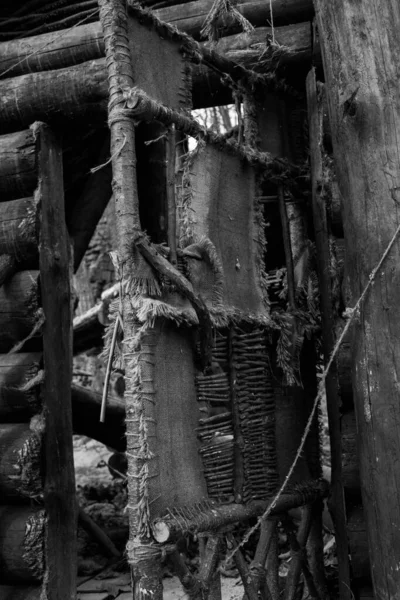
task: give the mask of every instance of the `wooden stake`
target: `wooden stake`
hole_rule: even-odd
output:
[[[140,223],[136,170],[135,129],[133,120],[127,119],[122,110],[125,105],[122,88],[131,88],[134,84],[133,70],[128,37],[127,9],[125,0],[99,0],[101,25],[103,29],[108,76],[109,94],[109,124],[111,136],[111,147],[113,182],[118,240],[118,254],[121,277],[131,282],[137,281],[143,288],[154,281],[154,275],[135,247],[135,243],[142,235]],[[129,543],[128,558],[132,566],[134,583],[134,596],[137,600],[150,597],[154,600],[162,600],[162,590],[161,553],[154,551],[149,538],[142,533],[141,513],[137,507],[147,501],[143,494],[143,473],[149,466],[149,452],[153,450],[154,438],[145,440],[145,445],[149,447],[147,453],[138,448],[138,440],[143,437],[141,425],[143,419],[154,419],[154,405],[138,393],[138,384],[133,372],[132,358],[137,352],[135,340],[136,332],[128,290],[122,289],[121,305],[124,334],[123,352],[126,376],[125,398],[127,415],[127,431],[128,485]]]
[[[62,598],[66,600],[74,600],[76,595],[77,560],[75,480],[72,435],[71,384],[72,372],[72,308],[70,282],[71,272],[70,244],[65,219],[62,159],[62,148],[48,126],[36,123],[32,128],[37,140],[39,183],[35,198],[39,205],[40,217],[39,252],[40,274],[42,303],[45,319],[43,330],[43,351],[45,376],[43,386],[43,393],[45,424],[45,465],[44,500],[48,521],[46,543],[47,576],[44,581],[48,598]]]

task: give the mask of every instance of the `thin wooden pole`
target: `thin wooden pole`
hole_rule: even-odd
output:
[[[77,557],[77,517],[72,436],[71,383],[72,375],[72,307],[70,283],[72,272],[72,261],[69,238],[65,221],[62,157],[62,148],[49,128],[43,124],[35,124],[32,128],[37,140],[39,184],[35,197],[38,203],[40,215],[39,256],[42,304],[45,320],[43,332],[44,380],[42,387],[43,392],[45,427],[45,464],[44,501],[48,520],[46,544],[46,575],[44,584],[48,598],[74,600],[76,595]]]
[[[154,283],[154,274],[136,249],[135,241],[142,235],[139,214],[139,204],[136,173],[135,135],[134,122],[123,114],[124,100],[122,89],[134,86],[133,70],[128,37],[127,9],[125,0],[99,0],[101,25],[103,29],[108,76],[109,94],[108,121],[110,129],[113,182],[118,240],[118,256],[121,278],[129,282],[131,290],[147,292]],[[146,524],[149,508],[148,486],[149,476],[155,477],[156,452],[153,447],[154,438],[147,438],[147,424],[154,419],[154,407],[152,402],[140,393],[140,375],[137,371],[140,363],[137,344],[137,335],[128,290],[121,284],[121,309],[124,332],[123,355],[126,387],[124,396],[126,405],[127,421],[128,497],[129,532],[128,559],[132,567],[134,585],[133,598],[139,600],[150,597],[154,600],[162,600],[161,551],[151,543]]]
[[[312,204],[316,247],[317,251],[316,257],[320,295],[322,323],[324,360],[328,362],[335,344],[334,334],[335,330],[330,272],[331,263],[330,258],[329,237],[326,208],[321,186],[323,178],[321,149],[322,137],[322,111],[318,99],[315,71],[314,68],[308,75],[306,84],[307,90],[311,169],[312,192]],[[340,422],[340,405],[339,386],[336,363],[334,361],[326,378],[326,389],[331,455],[332,476],[331,487],[331,505],[335,523],[335,530],[338,555],[339,585],[341,597],[346,600],[351,598],[349,554],[346,528],[346,516],[342,478],[342,460]]]

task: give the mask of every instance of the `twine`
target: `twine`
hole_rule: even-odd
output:
[[[119,155],[122,151],[127,141],[127,137],[124,133],[124,139],[121,145],[121,147],[116,150],[105,163],[102,164],[90,169],[90,173],[93,174],[100,170],[112,162],[113,159]]]
[[[261,524],[272,512],[285,489],[301,455],[313,421],[319,403],[323,396],[325,390],[324,385],[328,374],[343,341],[350,327],[356,316],[361,305],[373,282],[378,271],[381,267],[389,253],[400,232],[400,223],[377,265],[371,272],[367,283],[364,289],[355,305],[352,309],[347,309],[345,314],[348,318],[345,326],[335,345],[328,362],[323,372],[319,385],[319,390],[314,402],[312,409],[303,433],[299,446],[292,464],[282,484],[277,493],[263,514],[259,518],[256,523],[246,534],[242,540],[232,552],[226,557],[226,561],[231,560],[238,550],[242,548]]]

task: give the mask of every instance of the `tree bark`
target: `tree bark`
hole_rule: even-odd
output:
[[[154,276],[133,245],[141,234],[136,169],[135,136],[134,122],[120,115],[120,110],[126,106],[122,91],[123,87],[132,88],[134,84],[131,52],[128,37],[128,21],[125,2],[121,0],[99,0],[100,16],[105,42],[109,91],[109,124],[111,135],[111,149],[118,243],[119,268],[125,280],[144,289],[154,280]],[[124,395],[127,415],[128,465],[129,538],[128,559],[132,567],[134,583],[133,597],[138,600],[151,596],[155,600],[162,600],[162,579],[160,555],[150,548],[151,539],[143,531],[142,518],[149,509],[146,482],[146,474],[152,478],[156,477],[154,447],[154,437],[147,438],[147,422],[154,421],[154,408],[152,396],[141,393],[140,362],[138,351],[137,333],[129,292],[124,290],[121,301],[124,336],[123,350],[126,386]],[[151,352],[143,335],[140,344],[142,351]],[[149,425],[153,431],[154,425]]]
[[[174,1],[174,5],[169,4],[161,9],[156,7],[154,11],[157,17],[164,21],[174,24],[179,29],[191,35],[196,39],[200,39],[200,32],[207,16],[213,4],[213,0],[196,0],[191,2],[179,3]],[[300,21],[313,16],[312,0],[272,0],[272,17],[275,24]],[[270,3],[258,0],[243,0],[234,6],[253,26],[264,26],[271,18]],[[235,21],[227,17],[221,24],[221,34],[240,32],[241,28]]]
[[[346,266],[352,298],[350,306],[355,304],[393,236],[399,223],[398,205],[400,198],[399,138],[400,134],[400,109],[398,59],[400,51],[400,6],[397,0],[373,0],[361,3],[350,0],[315,0],[322,50],[334,150],[339,186],[343,199]],[[400,280],[399,275],[400,247],[397,240],[388,257],[377,274],[361,309],[359,318],[353,326],[352,354],[354,398],[357,418],[362,494],[366,518],[375,595],[378,600],[395,598],[400,588],[400,496],[397,484],[400,453],[400,439],[398,434],[400,415],[398,372],[400,361]]]
[[[0,110],[0,132],[6,133],[19,128],[28,126],[36,120],[56,120],[88,115],[92,118],[97,114],[106,114],[107,85],[105,59],[97,59],[92,61],[54,71],[28,74],[0,81],[0,95],[2,99]]]

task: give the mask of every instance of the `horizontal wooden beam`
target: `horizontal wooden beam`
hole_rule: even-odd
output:
[[[122,453],[126,448],[125,427],[125,404],[114,397],[108,397],[105,422],[101,423],[99,420],[101,405],[102,395],[87,388],[73,384],[71,388],[72,400],[73,424],[74,433],[87,436],[100,442]]]
[[[247,504],[234,504],[202,506],[200,505],[186,510],[181,508],[176,514],[171,510],[168,515],[155,520],[152,525],[153,535],[160,544],[173,539],[182,532],[200,533],[216,530],[223,526],[244,521],[262,515],[269,505],[269,500],[264,501],[257,501]],[[281,495],[271,514],[277,514],[315,501],[325,496],[328,491],[328,484],[322,480],[309,482],[303,486],[299,485],[293,493],[286,493]]]
[[[29,130],[27,130],[0,136],[0,202],[13,199],[26,197],[32,194],[35,188],[37,180],[36,169],[35,144],[33,133]]]
[[[273,20],[275,24],[292,23],[311,18],[313,14],[313,7],[312,0],[274,0],[270,3],[263,0],[241,0],[234,6],[253,26],[262,26]],[[178,3],[174,0],[173,6],[169,1],[167,6],[158,9],[155,3],[154,11],[158,18],[174,25],[179,29],[191,35],[196,39],[200,39],[200,33],[205,20],[213,5],[214,0],[195,0],[191,2]],[[237,32],[241,30],[240,26],[234,19],[227,17],[220,21],[222,35]]]
[[[36,221],[37,208],[32,197],[9,201],[0,203],[0,254],[8,254],[14,258],[19,264],[28,262],[31,267],[38,267],[37,230],[37,219]]]
[[[15,129],[28,126],[36,120],[51,120],[52,122],[61,118],[71,118],[88,115],[93,119],[97,115],[106,113],[106,109],[108,94],[105,59],[98,59],[54,71],[33,73],[7,79],[0,81],[0,96],[2,100],[0,107],[0,132],[6,133]]]
[[[40,318],[39,311],[39,272],[29,270],[17,272],[13,278],[0,287],[0,353],[8,352],[12,347],[30,334]]]
[[[246,68],[256,70],[272,68],[290,63],[310,60],[312,55],[312,22],[303,22],[277,28],[259,27],[248,33],[242,33],[223,37],[214,45],[217,52],[226,56],[231,60],[240,64]],[[273,38],[276,44],[271,44]],[[204,45],[209,46],[209,42]]]

